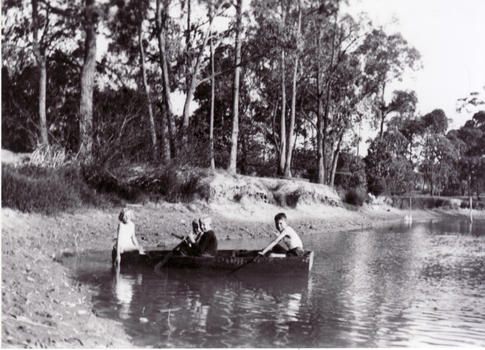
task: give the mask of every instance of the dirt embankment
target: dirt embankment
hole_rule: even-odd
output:
[[[93,209],[64,214],[54,217],[23,213],[2,207],[2,348],[32,347],[67,348],[103,348],[107,347],[120,348],[132,347],[129,338],[118,322],[97,317],[91,303],[91,296],[98,291],[95,286],[81,284],[72,277],[69,270],[58,262],[57,256],[92,249],[106,249],[108,255],[116,234],[117,219],[120,208],[102,211]],[[213,225],[220,240],[254,237],[268,237],[274,231],[273,216],[282,210],[287,214],[290,223],[300,235],[315,234],[331,230],[335,231],[348,230],[377,226],[392,220],[401,220],[408,213],[382,204],[368,205],[359,209],[347,209],[342,206],[336,194],[328,188],[299,181],[266,180],[238,177],[215,177],[211,182],[212,203],[198,202],[186,204],[150,203],[132,206],[137,235],[142,245],[149,246],[171,244],[176,241],[170,234],[184,235],[189,231],[192,219],[209,214],[213,219]],[[268,196],[283,198],[285,193],[292,193],[290,200],[297,200],[296,208],[276,206],[269,203]],[[436,211],[413,211],[414,219],[437,217],[444,214]],[[467,211],[455,210],[446,215],[467,215]]]

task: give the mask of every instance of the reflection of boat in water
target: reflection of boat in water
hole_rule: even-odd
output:
[[[238,273],[243,272],[275,274],[280,273],[304,273],[306,277],[311,270],[313,263],[313,251],[306,252],[304,256],[298,257],[268,257],[262,256],[258,257],[258,250],[253,250],[249,251],[245,250],[218,250],[216,257],[194,257],[182,256],[179,251],[175,251],[164,265],[164,268],[173,268],[195,270],[224,271],[232,271],[239,268]],[[126,252],[121,255],[121,268],[144,267],[153,268],[167,256],[171,251],[156,249],[147,249],[144,254],[138,254],[138,252]]]
[[[297,293],[306,288],[310,282],[308,274],[264,274],[252,273],[248,270],[242,269],[237,274],[223,273],[221,271],[165,268],[157,275],[168,282],[190,286],[204,286],[205,289],[208,281],[215,289],[229,286],[249,290],[258,290],[270,293],[275,292],[279,294],[284,293]]]

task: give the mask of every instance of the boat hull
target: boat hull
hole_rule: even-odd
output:
[[[306,252],[304,256],[298,257],[259,257],[255,259],[259,251],[233,250],[219,250],[215,257],[193,257],[181,256],[178,251],[173,254],[163,266],[165,268],[172,268],[197,270],[201,269],[215,271],[231,271],[235,270],[256,273],[310,273],[313,263],[313,252]],[[126,252],[121,255],[121,268],[145,267],[152,268],[156,266],[171,251],[154,249],[145,250],[145,254],[138,254],[138,252]]]

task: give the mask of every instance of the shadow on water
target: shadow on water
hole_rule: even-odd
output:
[[[377,347],[485,346],[483,335],[485,331],[485,221],[475,221],[472,226],[465,220],[434,220],[425,222],[401,223],[382,228],[348,232],[323,232],[319,234],[302,236],[306,248],[315,251],[314,267],[310,276],[278,276],[237,273],[233,275],[202,273],[164,268],[159,274],[152,269],[132,269],[119,272],[111,269],[110,252],[84,252],[67,262],[81,282],[97,286],[99,293],[93,299],[93,310],[100,316],[119,321],[137,346],[158,347]],[[250,243],[264,247],[263,241]],[[232,241],[231,244],[241,247],[241,242]]]

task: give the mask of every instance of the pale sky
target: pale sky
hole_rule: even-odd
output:
[[[402,82],[394,85],[388,90],[414,90],[417,94],[419,102],[418,111],[423,115],[437,108],[442,109],[448,117],[453,119],[453,124],[449,126],[454,129],[462,126],[474,113],[465,113],[459,114],[455,112],[457,98],[467,97],[472,92],[481,92],[482,99],[485,99],[485,0],[350,0],[350,13],[367,12],[375,25],[383,25],[388,35],[399,31],[406,40],[422,54],[423,69],[408,77]],[[390,25],[393,17],[397,18],[398,24]]]

